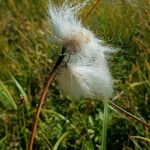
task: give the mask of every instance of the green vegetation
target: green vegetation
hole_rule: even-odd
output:
[[[36,108],[44,81],[52,67],[53,64],[60,52],[60,46],[56,45],[50,39],[51,30],[47,24],[47,13],[46,15],[48,1],[26,0],[27,1],[15,0],[1,0],[0,3],[0,150],[26,150],[31,133],[32,124]],[[84,17],[92,6],[93,4],[88,5],[81,14],[85,26],[89,27],[97,36],[101,36],[107,44],[120,48],[121,50],[111,55],[109,59],[112,74],[114,78],[114,102],[121,107],[142,119],[148,122],[150,121],[150,12],[150,0],[138,0],[130,3],[126,0],[117,0],[112,3],[109,1],[101,0],[88,17]],[[81,150],[95,150],[106,146],[108,150],[148,150],[150,146],[150,134],[147,128],[146,128],[138,122],[134,121],[115,110],[110,109],[107,117],[107,105],[104,112],[104,104],[99,100],[86,100],[74,101],[65,97],[59,90],[58,84],[54,82],[50,87],[49,94],[41,112],[35,139],[34,150],[58,150],[74,149]],[[107,129],[107,137],[105,140],[106,134]]]

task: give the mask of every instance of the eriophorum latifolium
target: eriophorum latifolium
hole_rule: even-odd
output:
[[[97,97],[106,98],[111,98],[113,91],[113,85],[112,80],[107,63],[106,56],[109,53],[113,52],[114,49],[108,46],[104,46],[103,41],[97,38],[89,29],[84,27],[81,22],[77,17],[79,10],[83,8],[88,2],[86,1],[83,3],[79,3],[75,5],[71,3],[70,5],[66,0],[61,6],[57,6],[51,3],[50,2],[48,11],[49,17],[49,21],[52,27],[53,31],[53,37],[66,48],[64,63],[66,63],[66,67],[64,67],[60,70],[60,74],[57,76],[58,82],[60,87],[64,93],[72,98],[76,99],[80,99],[81,97],[86,98],[99,98]]]
[[[48,75],[48,71],[51,69],[54,58],[58,56],[56,50],[59,46],[48,39],[46,33],[42,24],[45,19],[47,22],[47,0],[39,1],[35,0],[17,1],[9,1],[4,0],[0,2],[0,80],[5,86],[5,92],[1,84],[0,91],[0,150],[13,149],[24,149],[28,143],[33,117],[43,83],[44,78]],[[150,75],[149,59],[150,53],[150,34],[149,30],[150,14],[150,0],[132,0],[132,6],[129,0],[102,0],[93,10],[87,18],[85,16],[93,6],[95,0],[91,0],[79,13],[83,24],[91,30],[97,37],[101,37],[106,43],[123,48],[118,52],[109,55],[110,66],[109,68],[114,78],[114,96],[119,95],[115,101],[118,105],[142,119],[145,119],[148,123],[150,119],[149,99],[150,95],[150,83],[149,85]],[[44,149],[42,150],[52,149],[56,142],[62,140],[58,149],[74,149],[88,150],[98,149],[101,144],[100,140],[102,135],[100,127],[103,123],[99,116],[103,116],[102,109],[102,103],[94,100],[87,101],[83,99],[79,101],[73,101],[62,96],[57,89],[57,85],[53,84],[49,91],[50,95],[48,95],[47,101],[44,105],[36,134],[34,149]],[[134,150],[138,149],[145,150],[149,150],[150,145],[149,141],[149,132],[139,123],[129,122],[128,119],[114,111],[109,111],[107,146],[109,150],[125,150],[129,149]],[[29,100],[31,106],[31,110],[26,110],[23,102],[20,106],[20,92],[10,78],[9,73],[11,73],[23,88]],[[16,111],[9,102],[11,96],[19,109]],[[63,0],[52,0],[60,6]],[[69,130],[73,131],[68,136],[64,136]],[[62,65],[62,69],[65,64],[66,60]],[[84,0],[75,0],[78,2]],[[69,2],[74,0],[67,0]],[[145,137],[142,139],[139,137]]]

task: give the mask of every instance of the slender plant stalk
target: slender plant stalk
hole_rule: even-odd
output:
[[[90,14],[95,8],[101,0],[97,0],[88,12],[85,16],[84,18],[86,18],[87,20],[87,18]]]
[[[50,73],[48,77],[47,81],[45,85],[40,99],[39,102],[36,112],[33,124],[31,136],[28,147],[28,150],[32,150],[34,140],[37,126],[38,121],[42,106],[44,102],[48,92],[48,89],[54,78],[55,78],[56,72],[62,61],[64,57],[65,48],[63,46],[62,51],[62,52],[55,64],[53,69]]]
[[[150,144],[150,139],[148,138],[143,137],[139,136],[130,136],[130,139],[141,140],[142,141],[149,142]]]
[[[149,124],[146,122],[142,120],[136,116],[135,116],[132,114],[128,112],[122,108],[115,104],[111,101],[108,101],[111,106],[116,109],[123,113],[128,117],[129,117],[133,120],[135,120],[140,123],[145,127],[150,130],[150,124]]]
[[[149,129],[150,129],[150,125],[144,121],[130,113],[125,110],[112,102],[113,101],[105,100],[104,103],[104,108],[103,123],[102,138],[102,150],[106,150],[106,146],[107,134],[107,122],[108,112],[109,104],[116,109],[117,109],[121,112],[125,114],[127,116],[139,122],[144,125],[144,127],[148,128]]]
[[[108,111],[108,102],[106,99],[104,102],[104,110],[103,119],[103,123],[102,136],[102,150],[106,150],[106,146],[107,134],[107,125]]]

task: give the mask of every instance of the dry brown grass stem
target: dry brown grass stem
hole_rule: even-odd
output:
[[[111,101],[109,101],[109,104],[113,107],[126,115],[127,117],[132,119],[135,120],[140,123],[146,128],[150,130],[150,124],[147,123],[136,116],[135,116],[122,108],[115,104]]]
[[[97,0],[88,12],[85,16],[84,18],[87,19],[87,18],[91,13],[101,0]]]
[[[48,91],[48,89],[52,82],[55,77],[56,73],[56,72],[62,61],[64,57],[65,48],[62,48],[62,52],[55,64],[53,69],[50,73],[47,80],[46,81],[46,82],[44,86],[42,94],[38,104],[38,107],[37,107],[35,116],[32,129],[31,136],[28,146],[28,150],[32,150],[34,140],[37,126],[39,117],[41,110],[43,104],[46,98]]]

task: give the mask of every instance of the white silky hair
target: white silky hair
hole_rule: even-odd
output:
[[[78,20],[77,15],[78,11],[86,5],[86,2],[81,4],[81,3],[74,6],[71,4],[67,4],[66,0],[63,5],[58,7],[50,3],[49,8],[49,14],[50,18],[49,20],[52,27],[54,36],[57,41],[62,43],[65,48],[67,49],[65,59],[64,57],[64,62],[66,62],[66,67],[61,68],[60,73],[57,77],[58,83],[63,92],[67,95],[74,99],[87,98],[110,98],[113,93],[113,85],[112,78],[110,74],[106,58],[107,53],[113,51],[112,47],[104,46],[102,41],[94,36],[94,35],[91,31],[87,29],[82,25],[80,20]]]

